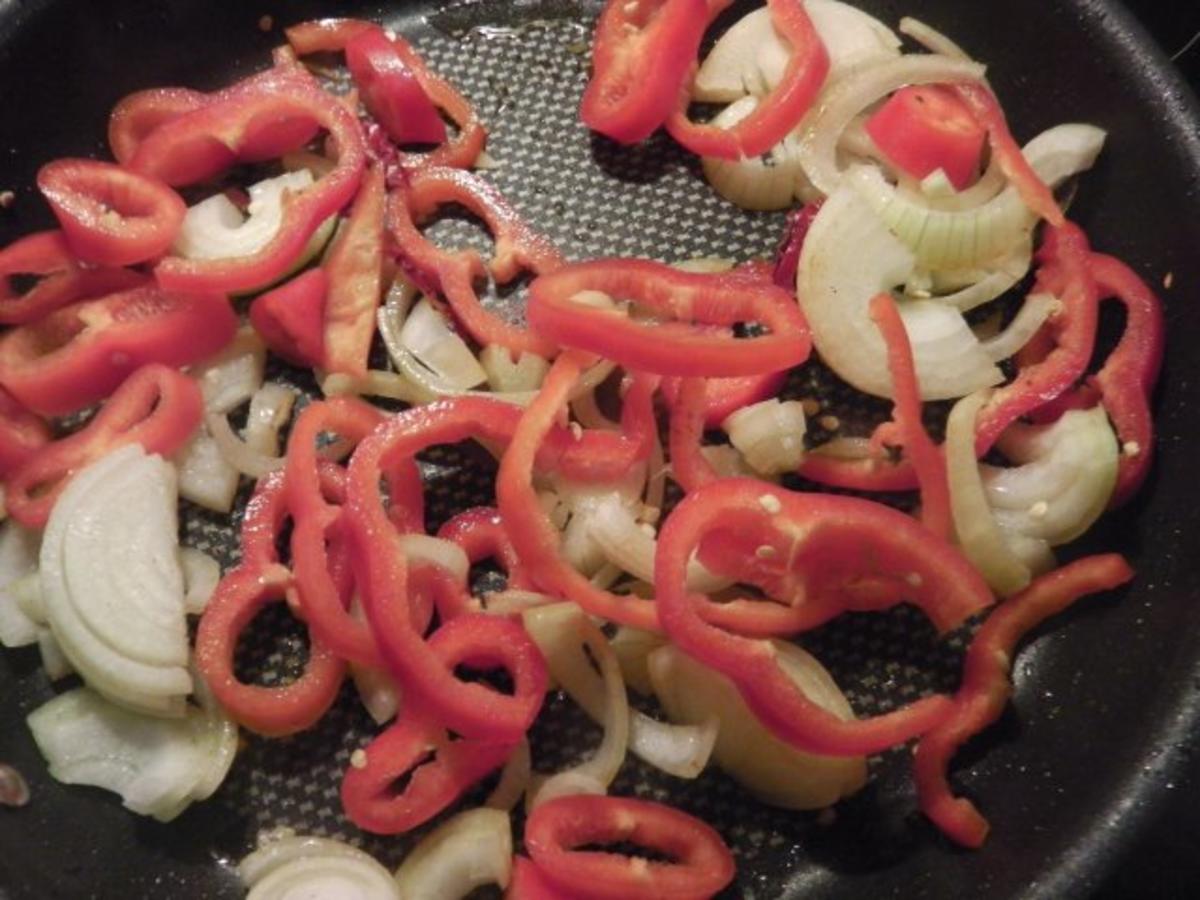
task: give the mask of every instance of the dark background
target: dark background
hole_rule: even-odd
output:
[[[1200,891],[1200,758],[1194,756],[1186,778],[1175,787],[1173,800],[1160,810],[1158,820],[1132,848],[1123,864],[1118,865],[1107,887],[1097,895],[1097,900],[1126,900],[1130,898],[1171,898],[1188,896],[1180,893],[1180,885],[1191,883],[1193,892]],[[1200,4],[1192,0],[1125,0],[1125,4],[1136,14],[1183,73],[1194,91],[1200,96]]]

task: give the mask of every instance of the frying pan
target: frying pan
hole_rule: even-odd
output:
[[[956,0],[861,0],[862,7],[892,23],[910,13],[944,29],[986,61],[1020,137],[1067,119],[1095,122],[1112,134],[1101,163],[1086,180],[1071,214],[1087,228],[1097,247],[1130,261],[1156,286],[1171,272],[1174,287],[1164,291],[1171,346],[1157,408],[1161,436],[1155,475],[1135,504],[1104,519],[1070,555],[1109,548],[1129,554],[1140,574],[1120,595],[1088,600],[1044,629],[1018,659],[1015,708],[958,756],[955,783],[979,803],[995,828],[981,853],[954,850],[918,815],[902,752],[877,763],[871,786],[828,818],[772,811],[749,801],[718,772],[681,784],[629,765],[616,789],[672,801],[714,823],[736,850],[740,878],[727,897],[1066,897],[1092,894],[1164,805],[1185,768],[1200,714],[1200,572],[1195,560],[1200,485],[1189,440],[1200,434],[1200,404],[1187,402],[1200,382],[1200,309],[1195,296],[1200,277],[1200,117],[1194,99],[1138,24],[1116,3],[1103,0],[1013,0],[964,4]],[[31,188],[37,165],[53,156],[101,154],[107,110],[129,90],[168,83],[213,88],[265,64],[282,24],[330,13],[380,19],[401,28],[474,99],[494,132],[489,150],[502,164],[490,177],[574,259],[608,253],[670,257],[768,253],[778,233],[779,218],[733,211],[700,185],[694,164],[661,137],[631,152],[590,137],[575,121],[574,105],[586,75],[585,30],[599,4],[565,0],[487,0],[469,5],[287,2],[3,0],[0,4],[0,177],[17,202],[0,216],[0,241],[49,224]],[[337,814],[336,788],[350,751],[372,731],[348,695],[316,731],[281,743],[250,741],[219,794],[167,826],[136,818],[99,790],[60,787],[48,778],[22,720],[52,693],[33,652],[0,653],[0,757],[28,776],[35,799],[24,811],[0,810],[0,897],[240,897],[229,863],[251,848],[257,830],[275,823],[354,839],[392,863],[408,843],[358,835]],[[918,616],[903,611],[836,624],[811,641],[864,713],[930,688],[953,689],[961,637],[938,647]],[[488,481],[454,448],[431,460],[433,516],[488,498]],[[597,734],[565,705],[557,702],[532,737],[540,764],[551,769],[592,745]],[[218,518],[185,515],[185,539],[228,558],[229,534]],[[288,665],[288,646],[259,643],[247,664],[274,678]],[[273,14],[276,30],[264,34],[257,21]]]

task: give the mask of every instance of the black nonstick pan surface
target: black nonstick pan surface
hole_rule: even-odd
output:
[[[1200,352],[1200,113],[1192,96],[1145,33],[1119,4],[1102,0],[910,0],[904,3],[861,0],[861,6],[893,25],[907,13],[943,29],[985,62],[1020,138],[1062,121],[1091,121],[1110,131],[1109,145],[1071,210],[1099,249],[1122,256],[1163,292],[1169,329],[1169,352],[1157,407],[1160,440],[1154,477],[1134,505],[1104,519],[1068,556],[1098,549],[1126,552],[1139,572],[1134,584],[1119,594],[1086,601],[1042,631],[1018,659],[1014,708],[957,758],[955,785],[977,801],[994,826],[984,850],[968,854],[952,847],[917,813],[904,753],[892,753],[874,766],[871,786],[828,817],[780,813],[753,803],[719,773],[680,783],[628,764],[615,789],[670,801],[712,822],[736,851],[740,877],[726,897],[818,897],[1083,897],[1098,891],[1184,784],[1200,719],[1200,486],[1192,442],[1200,433]],[[265,65],[286,24],[320,15],[358,15],[398,27],[474,101],[490,127],[489,153],[501,164],[487,175],[573,259],[613,253],[673,259],[702,255],[745,257],[772,252],[781,219],[735,211],[704,188],[694,163],[661,136],[632,151],[593,138],[577,123],[576,104],[587,74],[590,25],[599,4],[562,0],[486,0],[468,5],[289,2],[0,0],[0,190],[14,190],[16,202],[0,213],[0,244],[50,222],[31,185],[39,164],[58,155],[103,155],[106,117],[115,100],[136,88],[176,84],[210,89]],[[215,797],[166,826],[128,814],[110,794],[51,782],[24,725],[25,715],[53,694],[34,652],[0,652],[0,760],[17,766],[30,781],[34,801],[22,811],[0,810],[0,898],[238,897],[242,892],[229,866],[252,847],[257,831],[276,824],[353,840],[394,864],[410,842],[357,833],[341,816],[335,793],[350,752],[374,732],[349,693],[317,730],[282,743],[248,740],[231,777]],[[864,714],[956,682],[962,636],[939,647],[918,615],[901,612],[835,624],[808,641]],[[489,500],[490,475],[453,448],[430,459],[432,523],[462,507]],[[555,703],[532,737],[539,766],[555,769],[593,746],[598,734],[564,703]],[[216,517],[185,515],[184,540],[230,559],[232,531]],[[283,677],[298,651],[284,642],[247,647],[245,665],[265,679]],[[1188,896],[1190,878],[1159,871],[1157,896]],[[438,225],[450,237],[462,222]]]

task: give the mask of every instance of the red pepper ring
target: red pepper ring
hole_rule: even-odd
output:
[[[0,478],[4,477],[14,469],[24,464],[42,450],[52,439],[50,429],[44,420],[24,408],[4,389],[0,387]]]
[[[118,102],[110,115],[108,127],[108,141],[114,157],[120,163],[127,163],[136,153],[142,141],[159,126],[205,105],[209,99],[205,93],[185,88],[171,87],[145,90],[128,95]]]
[[[68,246],[79,259],[92,264],[117,267],[155,260],[168,251],[177,236],[186,212],[186,205],[178,194],[161,181],[111,163],[88,159],[60,159],[45,165],[38,171],[37,184],[59,222]]]
[[[502,518],[497,509],[489,507],[476,507],[460,513],[449,520],[438,530],[438,537],[456,544],[463,550],[472,565],[491,559],[498,563],[505,573],[508,589],[531,590],[533,583],[531,577],[522,563],[510,539]]]
[[[359,122],[347,108],[291,66],[276,68],[251,77],[211,96],[208,104],[162,124],[145,138],[128,164],[133,170],[153,176],[177,187],[212,178],[239,160],[262,159],[269,154],[280,155],[291,143],[301,147],[311,136],[297,126],[319,126],[327,131],[336,149],[337,162],[334,168],[305,190],[285,195],[281,227],[262,249],[248,256],[214,260],[192,260],[170,256],[156,267],[155,275],[164,287],[192,290],[249,291],[277,281],[293,265],[319,226],[351,200],[357,190],[366,162],[366,150]]]
[[[508,284],[525,269],[539,275],[555,271],[564,263],[560,254],[548,240],[535,233],[493,185],[472,174],[458,170],[429,168],[411,174],[403,191],[393,194],[388,206],[388,227],[402,263],[422,283],[436,286],[446,298],[460,324],[477,341],[485,346],[495,343],[517,352],[530,352],[549,357],[557,353],[557,346],[543,337],[507,321],[483,307],[473,284],[489,270],[498,284]],[[470,249],[450,251],[442,249],[424,237],[417,225],[445,204],[457,204],[482,219],[496,239],[493,257],[486,265],[476,251]]]
[[[787,371],[734,378],[720,378],[704,379],[704,389],[702,399],[704,428],[718,429],[726,418],[743,407],[763,401],[777,395],[787,380]],[[668,378],[662,382],[662,394],[668,406],[673,407],[680,392],[681,378]]]
[[[732,679],[751,709],[776,736],[807,752],[831,755],[872,754],[926,732],[945,717],[950,701],[944,696],[928,697],[902,709],[872,719],[844,722],[808,700],[776,663],[770,643],[738,637],[706,624],[685,585],[687,564],[706,536],[716,531],[770,538],[771,553],[749,557],[756,568],[769,559],[784,561],[789,575],[799,579],[820,608],[838,595],[846,608],[870,609],[895,600],[898,591],[880,592],[880,585],[893,585],[918,603],[942,631],[992,603],[992,595],[976,571],[958,551],[903,514],[882,505],[850,497],[794,493],[751,479],[725,479],[688,494],[667,519],[659,535],[655,580],[659,616],[668,634],[684,651]],[[819,579],[807,578],[807,573],[820,573]],[[864,590],[855,591],[861,578]]]
[[[455,802],[473,785],[503,765],[512,750],[512,744],[466,739],[452,741],[440,725],[407,712],[403,716],[364,747],[361,764],[351,763],[342,782],[341,797],[347,817],[359,828],[377,834],[397,834],[406,832],[430,820]],[[410,776],[407,785],[398,793],[394,786],[404,776]]]
[[[116,448],[138,442],[150,453],[170,455],[192,436],[203,415],[203,401],[199,388],[192,379],[173,369],[160,365],[146,365],[130,376],[82,429],[42,448],[34,457],[11,473],[6,482],[6,501],[9,512],[16,521],[29,528],[44,528],[56,499],[74,473]]]
[[[86,268],[80,266],[68,247],[61,230],[38,232],[17,240],[0,251],[0,324],[26,324],[74,302],[140,286],[149,280],[146,275],[123,268]],[[19,296],[13,291],[10,280],[13,275],[31,275],[42,276],[38,283]]]
[[[560,552],[561,537],[541,506],[533,484],[533,474],[539,450],[552,432],[557,418],[583,368],[585,357],[577,352],[567,352],[559,357],[549,371],[537,396],[525,412],[502,459],[496,482],[498,506],[514,547],[538,586],[547,592],[573,600],[590,615],[599,616],[612,622],[652,631],[661,631],[655,604],[631,595],[618,595],[598,588],[563,559]],[[637,380],[635,386],[646,382]]]
[[[313,636],[303,674],[289,684],[269,687],[241,682],[233,669],[239,636],[262,609],[274,602],[283,602],[291,578],[286,568],[278,565],[263,567],[243,565],[226,575],[218,585],[200,620],[195,643],[195,657],[198,670],[222,707],[241,725],[259,734],[270,737],[286,736],[309,728],[319,720],[336,700],[346,669],[345,662]]]
[[[893,417],[906,457],[910,459],[921,488],[921,520],[930,531],[944,540],[949,540],[952,532],[952,519],[946,461],[941,449],[931,440],[922,422],[922,406],[919,382],[909,336],[894,299],[890,293],[882,293],[871,301],[869,311],[886,344],[894,397]]]
[[[517,855],[513,859],[512,871],[508,887],[504,896],[505,900],[580,900],[579,895],[567,893],[548,882],[536,865],[526,856]]]
[[[526,822],[524,837],[526,847],[540,873],[557,888],[590,900],[655,900],[662,897],[695,900],[712,897],[732,882],[735,872],[734,858],[718,833],[707,824],[672,807],[640,799],[600,795],[573,795],[556,797],[536,806]],[[613,852],[575,849],[581,846],[627,842],[672,857],[670,862],[650,861]]]
[[[656,261],[629,259],[610,259],[571,264],[535,280],[530,288],[528,314],[530,325],[538,332],[565,346],[602,355],[632,370],[677,376],[730,377],[759,375],[786,370],[807,360],[812,345],[807,325],[792,294],[760,278],[740,273],[705,274],[686,272]],[[657,324],[636,321],[620,310],[591,304],[592,300],[628,301],[674,321]],[[748,322],[763,323],[772,334],[741,339],[703,326],[730,326]]]
[[[701,451],[707,416],[706,410],[708,385],[712,383],[710,379],[696,378],[679,379],[677,392],[673,399],[668,392],[669,424],[669,457],[671,461],[671,476],[687,493],[719,479],[718,473]]]
[[[1108,554],[1083,558],[1038,578],[1022,592],[1000,604],[977,632],[966,654],[963,681],[954,702],[953,715],[919,739],[914,758],[914,773],[922,811],[953,841],[975,849],[983,844],[988,832],[988,823],[968,799],[953,797],[946,774],[950,760],[961,745],[1000,717],[1012,693],[1010,674],[1017,645],[1028,632],[1088,594],[1112,590],[1132,579],[1134,572],[1120,554]]]
[[[325,463],[316,443],[322,434],[335,434],[354,445],[364,440],[384,419],[383,414],[369,404],[347,396],[309,404],[295,421],[289,438],[285,469],[285,479],[288,508],[293,518],[292,557],[299,607],[312,632],[340,656],[363,665],[381,668],[383,661],[367,623],[352,616],[337,585],[329,544],[344,540],[343,508],[327,499],[320,472]],[[403,531],[423,531],[423,495],[419,473],[410,457],[398,461],[387,473],[392,502],[388,513],[383,514],[390,535],[395,535],[397,527]]]
[[[424,92],[410,67],[406,65],[382,28],[376,27],[361,31],[348,40],[345,47],[346,62],[364,105],[393,141],[399,144],[443,144],[447,137],[446,129],[435,106]]]
[[[608,0],[596,25],[593,49],[593,74],[585,90],[580,109],[583,122],[590,128],[626,145],[642,141],[663,125],[677,106],[677,97],[684,91],[689,72],[694,63],[710,16],[706,0]]]
[[[778,86],[764,98],[751,114],[731,128],[695,123],[688,118],[687,109],[690,99],[686,91],[682,96],[680,105],[667,123],[668,131],[680,144],[700,156],[735,160],[760,156],[781,142],[801,121],[812,106],[823,86],[830,67],[829,55],[803,3],[799,0],[766,0],[774,27],[791,48],[788,64]]]

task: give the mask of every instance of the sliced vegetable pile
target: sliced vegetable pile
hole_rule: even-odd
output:
[[[1024,633],[1082,596],[1118,588],[1134,574],[1119,555],[1091,556],[1058,568],[1053,554],[1139,490],[1154,451],[1150,404],[1164,345],[1159,300],[1123,262],[1096,252],[1053,193],[1095,162],[1106,135],[1088,124],[1060,124],[1018,147],[981,65],[927,25],[906,18],[899,29],[929,52],[906,52],[890,27],[838,0],[772,0],[726,29],[697,68],[700,44],[728,0],[613,0],[600,15],[581,116],[590,128],[627,145],[663,129],[695,154],[717,192],[749,210],[794,210],[777,257],[742,261],[566,260],[481,174],[486,133],[473,108],[404,38],[365,21],[332,19],[294,25],[269,69],[214,93],[164,87],[127,96],[113,111],[108,138],[116,163],[76,158],[47,163],[37,181],[60,226],[0,249],[0,462],[9,521],[0,537],[0,641],[40,645],[49,675],[83,680],[28,717],[55,778],[114,790],[131,810],[167,821],[216,790],[233,762],[238,727],[277,738],[320,722],[349,676],[381,731],[352,756],[341,789],[345,817],[364,831],[399,835],[432,820],[497,772],[488,802],[444,821],[392,875],[359,851],[328,839],[275,835],[239,867],[252,896],[456,897],[495,882],[515,897],[713,897],[734,879],[733,856],[713,828],[669,806],[607,793],[629,752],[679,779],[695,778],[712,760],[763,802],[796,810],[826,808],[867,783],[866,757],[913,740],[920,807],[954,842],[978,848],[989,826],[971,802],[954,796],[946,773],[956,748],[999,716],[1010,692],[1011,659]],[[913,603],[942,634],[986,614],[966,654],[961,688],[860,719],[822,665],[790,640],[844,613],[881,610]],[[494,507],[467,509],[428,535],[419,454],[472,440],[499,458]],[[807,423],[818,411],[786,386],[813,353],[847,385],[893,403],[892,416],[867,433],[818,441]],[[304,670],[283,685],[240,680],[238,640],[265,607],[282,603],[309,633]],[[604,729],[594,754],[562,772],[533,774],[527,735],[550,689],[561,689]],[[240,518],[241,559],[231,571],[177,541],[179,500],[230,515],[243,476],[256,484]],[[496,239],[492,256],[439,246],[422,229],[450,204],[479,217]],[[293,415],[296,391],[263,378],[268,353],[313,372],[324,394]],[[1124,335],[1093,374],[1100,305],[1113,298],[1126,308]],[[483,289],[532,276],[523,324],[497,314]],[[342,53],[351,79],[335,93],[301,59]],[[928,401],[953,401],[941,443],[925,430]],[[474,593],[473,565],[501,570],[504,589]],[[524,856],[514,856],[509,812],[525,798]],[[626,688],[658,699],[665,720],[634,709]],[[869,498],[916,490],[913,515]],[[0,770],[11,802],[25,801],[16,772]],[[704,122],[692,103],[722,107]],[[366,396],[406,405],[389,413]],[[671,509],[668,479],[684,494]]]

